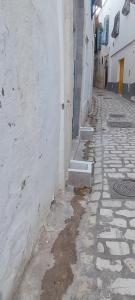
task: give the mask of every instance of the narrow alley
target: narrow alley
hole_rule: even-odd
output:
[[[97,122],[94,136],[90,143],[87,153],[90,160],[92,154],[95,159],[94,180],[92,192],[85,189],[79,189],[74,193],[78,193],[70,203],[72,193],[72,189],[68,188],[67,195],[67,206],[73,206],[74,210],[73,217],[66,219],[65,224],[65,229],[62,230],[53,245],[52,252],[55,258],[55,262],[51,268],[47,267],[47,270],[42,282],[43,293],[41,299],[50,300],[72,300],[128,300],[135,299],[135,192],[135,104],[119,96],[104,90],[94,90],[94,98],[96,102],[96,118]],[[39,251],[39,258],[34,258],[22,285],[20,294],[16,299],[39,299],[40,292],[40,286],[36,277],[39,276],[39,269],[48,262],[52,260],[51,254],[46,256],[46,250],[42,250],[42,256]],[[81,156],[86,147],[83,142],[83,146],[77,155]],[[89,116],[87,123],[91,120]],[[85,159],[82,155],[81,159]],[[71,207],[69,211],[71,214]]]
[[[133,26],[135,19],[135,0],[30,0],[0,0],[0,165],[0,300],[135,300],[135,31]]]

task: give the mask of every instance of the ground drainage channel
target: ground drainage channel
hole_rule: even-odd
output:
[[[63,295],[65,294],[68,288],[72,284],[74,277],[72,270],[71,265],[77,263],[76,244],[76,239],[78,234],[78,230],[81,219],[86,210],[81,206],[81,201],[85,200],[83,196],[88,192],[87,189],[82,189],[79,191],[75,189],[76,194],[71,201],[71,203],[74,212],[73,216],[65,221],[66,226],[60,233],[53,246],[51,251],[54,256],[55,262],[53,267],[47,271],[42,281],[42,290],[43,292],[40,299],[43,300],[62,300]]]
[[[82,206],[80,202],[85,201],[85,197],[87,194],[92,192],[92,189],[84,187],[85,188],[74,188],[75,195],[71,201],[71,203],[73,210],[73,216],[65,221],[66,226],[60,233],[53,246],[51,252],[54,257],[55,263],[53,267],[47,271],[42,281],[42,294],[40,300],[62,300],[63,296],[65,295],[68,288],[73,282],[74,276],[72,269],[72,264],[76,264],[77,260],[76,245],[76,239],[78,235],[80,222],[82,217],[85,213],[85,209]],[[85,146],[84,151],[83,149],[84,155],[83,159],[88,160],[90,153],[91,148],[90,147],[90,141],[87,141],[84,146]],[[96,122],[96,116],[94,116],[92,120],[95,126]]]

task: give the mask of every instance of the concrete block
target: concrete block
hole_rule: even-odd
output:
[[[135,96],[131,96],[131,101],[135,101]]]
[[[71,185],[77,187],[91,187],[92,183],[93,175],[93,163],[89,162],[73,160],[70,161],[70,166],[68,170],[69,178],[68,176],[68,181],[69,185]]]
[[[95,128],[89,127],[80,127],[80,140],[85,141],[86,139],[86,141],[91,139],[93,137],[94,129]]]

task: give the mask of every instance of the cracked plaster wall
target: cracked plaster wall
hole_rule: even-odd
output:
[[[61,17],[59,7],[61,0],[48,0],[44,1],[40,0],[23,1],[13,0],[0,1],[0,114],[0,299],[5,300],[11,299],[12,292],[18,281],[30,256],[34,244],[37,238],[40,227],[46,221],[53,195],[57,187],[59,153],[60,121],[61,101],[63,85],[60,80],[63,73],[63,62],[59,55],[62,53],[61,32],[59,29],[59,21]]]

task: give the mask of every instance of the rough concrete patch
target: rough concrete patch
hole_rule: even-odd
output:
[[[55,259],[55,263],[53,267],[47,271],[43,279],[42,283],[42,287],[43,293],[40,299],[43,300],[61,300],[67,289],[71,285],[73,281],[74,276],[72,270],[71,265],[76,263],[77,259],[75,242],[78,234],[78,229],[81,218],[85,211],[85,209],[81,206],[80,201],[84,199],[80,196],[76,196],[70,201],[74,211],[74,214],[71,218],[66,220],[66,227],[62,230],[54,244],[52,248],[52,252]]]
[[[74,190],[75,194],[81,196],[85,196],[87,194],[92,192],[92,188],[86,188],[88,187],[80,188],[75,187]]]
[[[84,145],[83,154],[83,159],[86,161],[88,161],[91,155],[92,156],[93,156],[93,152],[91,146],[90,148],[91,144],[91,141],[87,141]]]

